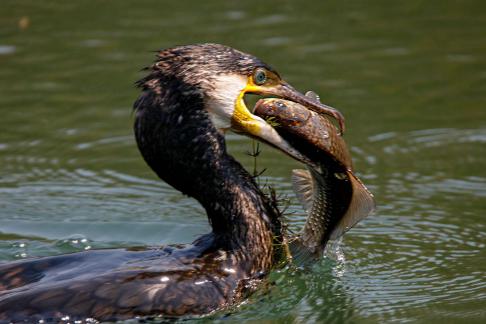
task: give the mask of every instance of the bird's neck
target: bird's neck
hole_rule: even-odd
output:
[[[159,92],[147,88],[135,104],[136,111],[135,134],[139,148],[148,165],[165,181],[185,194],[198,200],[206,210],[213,231],[215,244],[219,247],[234,251],[246,251],[248,257],[252,257],[254,262],[272,262],[276,252],[275,246],[281,241],[282,236],[278,212],[262,193],[246,170],[227,153],[224,138],[214,127],[207,112],[203,107],[203,100],[196,94],[186,90],[186,95],[178,97],[176,93],[167,93],[162,86]]]
[[[241,165],[230,156],[226,154],[226,159],[220,160],[218,166],[214,166],[212,173],[208,173],[207,182],[195,196],[205,208],[217,242],[221,246],[234,251],[243,251],[247,260],[251,259],[253,263],[260,263],[259,268],[263,268],[265,264],[273,263],[275,254],[279,251],[282,239],[281,226],[277,211],[259,189],[252,178]]]

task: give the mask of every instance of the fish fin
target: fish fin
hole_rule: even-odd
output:
[[[330,236],[330,239],[334,240],[338,238],[354,226],[354,225],[374,211],[376,206],[373,195],[365,186],[351,171],[347,171],[348,177],[351,182],[353,193],[349,206],[345,214],[339,223],[333,230]]]
[[[314,263],[316,259],[320,256],[311,248],[305,246],[300,238],[297,238],[289,242],[289,248],[293,261],[297,266],[302,267]]]
[[[314,201],[315,184],[312,176],[310,171],[302,169],[294,169],[292,171],[291,180],[294,191],[297,197],[307,213],[309,213],[312,207],[313,199]]]
[[[320,103],[320,96],[316,93],[315,92],[310,90],[305,93],[305,96],[310,98],[314,100],[315,101]]]
[[[309,214],[312,209],[312,205],[315,198],[314,195],[316,191],[316,183],[309,170],[299,169],[292,170],[291,180],[294,191],[298,199],[305,210]],[[305,266],[314,263],[317,258],[318,260],[318,255],[315,248],[310,247],[304,243],[300,237],[289,242],[289,247],[294,263],[298,266]]]

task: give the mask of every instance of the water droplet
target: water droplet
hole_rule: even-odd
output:
[[[7,45],[0,45],[0,55],[5,55],[14,53],[16,51],[16,47],[15,46]]]

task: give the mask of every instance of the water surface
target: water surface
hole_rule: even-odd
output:
[[[327,252],[327,257],[307,272],[282,270],[271,275],[275,284],[268,292],[257,294],[229,315],[217,314],[210,320],[289,322],[465,322],[483,322],[486,318],[486,203],[486,5],[480,1],[409,1],[401,3],[308,2],[297,5],[289,1],[212,1],[208,4],[152,1],[23,1],[3,0],[0,9],[0,262],[97,248],[189,242],[210,229],[201,206],[159,181],[144,163],[133,140],[131,106],[138,93],[132,83],[143,75],[139,70],[152,62],[154,49],[195,42],[219,42],[255,54],[276,68],[287,80],[301,90],[314,89],[326,103],[339,108],[347,116],[347,141],[352,149],[356,170],[376,196],[378,211],[357,226]],[[265,146],[258,166],[268,169],[264,179],[292,201],[288,210],[293,229],[301,225],[305,215],[292,194],[289,183],[290,173],[298,164]],[[244,153],[252,147],[250,141],[232,134],[227,138],[231,152],[251,170],[253,160]]]

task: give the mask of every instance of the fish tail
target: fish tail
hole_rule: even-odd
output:
[[[373,194],[369,191],[359,178],[356,177],[351,171],[347,171],[348,178],[352,186],[353,191],[351,200],[347,210],[338,224],[333,230],[330,236],[331,241],[337,239],[361,220],[371,214],[375,209],[375,202]]]

